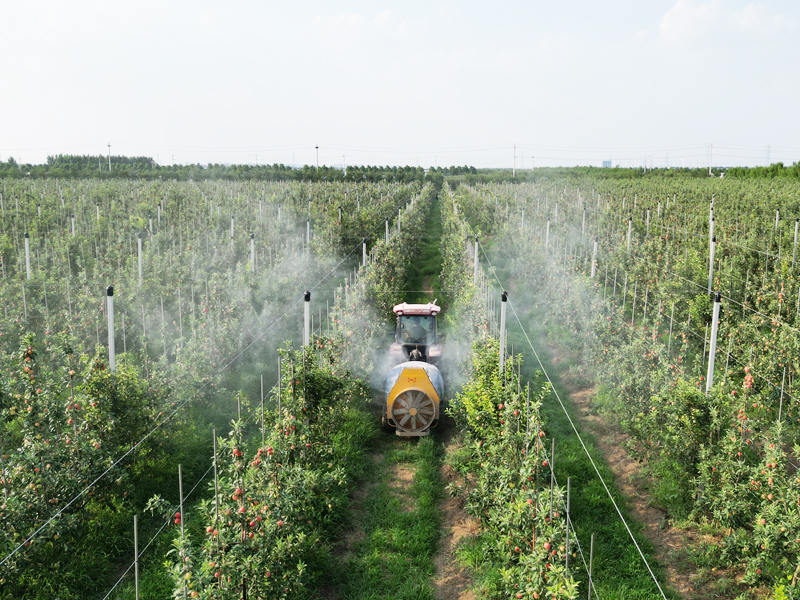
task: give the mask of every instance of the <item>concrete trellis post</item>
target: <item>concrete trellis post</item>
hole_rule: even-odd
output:
[[[137,235],[138,260],[138,265],[139,285],[141,288],[143,276],[143,268],[142,245],[142,236],[140,231]]]
[[[234,234],[234,215],[231,215],[230,228],[230,239],[233,240]]]
[[[476,235],[474,246],[474,265],[473,282],[476,287],[479,285],[479,243],[478,238]]]
[[[310,307],[311,293],[307,290],[304,295],[304,318],[303,341],[303,346],[308,346],[310,343]]]
[[[588,574],[588,600],[591,600],[592,596],[593,580],[593,566],[594,544],[594,533],[592,533],[590,540],[590,552]]]
[[[719,317],[720,309],[721,294],[716,292],[714,300],[714,304],[711,335],[708,366],[706,381],[706,395],[710,391],[713,385],[714,369]]]
[[[565,557],[565,573],[568,577],[569,573],[570,541],[570,511],[571,489],[571,477],[567,477],[567,489],[566,512],[566,531],[565,550],[566,548]]]
[[[670,353],[671,347],[671,341],[673,330],[674,307],[675,303],[673,302],[672,304],[671,311],[669,331],[668,344],[668,354]]]
[[[255,250],[254,233],[250,233],[250,247],[251,263],[253,267],[254,271],[255,269]]]
[[[712,238],[709,250],[709,265],[708,288],[708,293],[712,292],[713,283],[714,261],[716,241],[716,237]]]
[[[582,219],[582,229],[581,231],[582,235],[585,235],[585,228],[586,214],[586,210],[587,209],[583,208]]]
[[[546,223],[545,242],[545,251],[547,251],[549,246],[550,221],[549,216]]]
[[[500,377],[503,377],[505,358],[505,343],[506,307],[507,305],[508,293],[504,291],[501,295],[501,308],[499,354],[499,365]]]
[[[630,252],[631,239],[632,233],[632,217],[629,217],[628,226],[627,236],[626,251]]]
[[[149,223],[149,233],[151,236],[154,235],[154,231],[153,224],[152,214],[150,214],[148,215]]]
[[[592,280],[596,274],[597,257],[598,245],[598,238],[596,235],[593,244],[592,260],[591,269],[591,276]]]
[[[32,279],[31,278],[31,271],[30,248],[30,243],[29,236],[28,232],[24,232],[24,240],[26,260],[26,275],[28,280]]]
[[[133,517],[134,539],[134,561],[135,595],[135,600],[139,600],[139,563],[138,540],[138,525],[137,516],[135,513]]]
[[[310,244],[310,218],[307,218],[306,237],[306,244]]]
[[[388,216],[385,220],[385,242],[388,246],[389,240],[389,225],[388,220],[389,222]]]
[[[116,353],[115,348],[115,333],[114,310],[114,286],[107,286],[107,301],[108,323],[108,341],[109,363],[109,367],[112,372],[115,371],[116,361],[115,357]]]
[[[76,237],[75,219],[75,215],[73,213],[71,216],[71,229],[72,237]]]
[[[796,254],[798,235],[798,228],[800,225],[800,219],[796,218],[795,221],[794,237],[793,250],[793,255],[792,262],[794,266],[796,258]]]
[[[367,263],[367,247],[366,238],[362,238],[362,266],[366,267]]]

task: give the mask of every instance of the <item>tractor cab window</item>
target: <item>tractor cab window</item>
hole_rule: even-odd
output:
[[[399,342],[405,344],[427,344],[434,343],[435,339],[435,317],[431,316],[408,316],[404,315],[399,317],[398,332]]]

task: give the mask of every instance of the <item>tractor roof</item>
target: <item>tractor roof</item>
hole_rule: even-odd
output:
[[[422,316],[437,315],[442,308],[434,303],[420,304],[414,304],[402,303],[394,306],[393,310],[396,315],[418,315]]]

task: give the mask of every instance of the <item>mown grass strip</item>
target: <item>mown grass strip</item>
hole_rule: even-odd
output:
[[[442,458],[441,446],[431,436],[417,440],[386,437],[378,440],[378,451],[385,458],[374,464],[366,480],[375,482],[361,506],[361,511],[353,516],[353,526],[363,529],[363,539],[354,543],[349,555],[343,558],[335,576],[338,596],[345,600],[362,600],[382,598],[414,600],[433,600],[434,592],[430,580],[434,573],[434,557],[441,531],[441,516],[438,506],[442,493],[442,482],[439,474]],[[408,485],[399,474],[414,470],[413,481]]]
[[[431,301],[430,293],[421,292],[426,286],[430,289],[435,290],[439,289],[439,278],[442,268],[442,259],[441,242],[443,229],[440,202],[438,195],[432,202],[429,216],[426,222],[427,232],[419,248],[419,260],[411,266],[411,274],[407,288],[415,292],[409,295],[406,301],[411,303],[416,302],[425,303]],[[440,298],[439,305],[444,301]]]

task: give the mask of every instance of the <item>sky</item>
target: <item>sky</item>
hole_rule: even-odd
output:
[[[796,0],[637,0],[421,1],[244,1],[0,0],[0,159],[37,164],[58,153],[110,154],[153,157],[161,164],[228,163],[316,165],[364,165],[476,166],[528,169],[544,166],[600,165],[605,159],[623,167],[709,166],[759,165],[800,161],[800,2]]]

